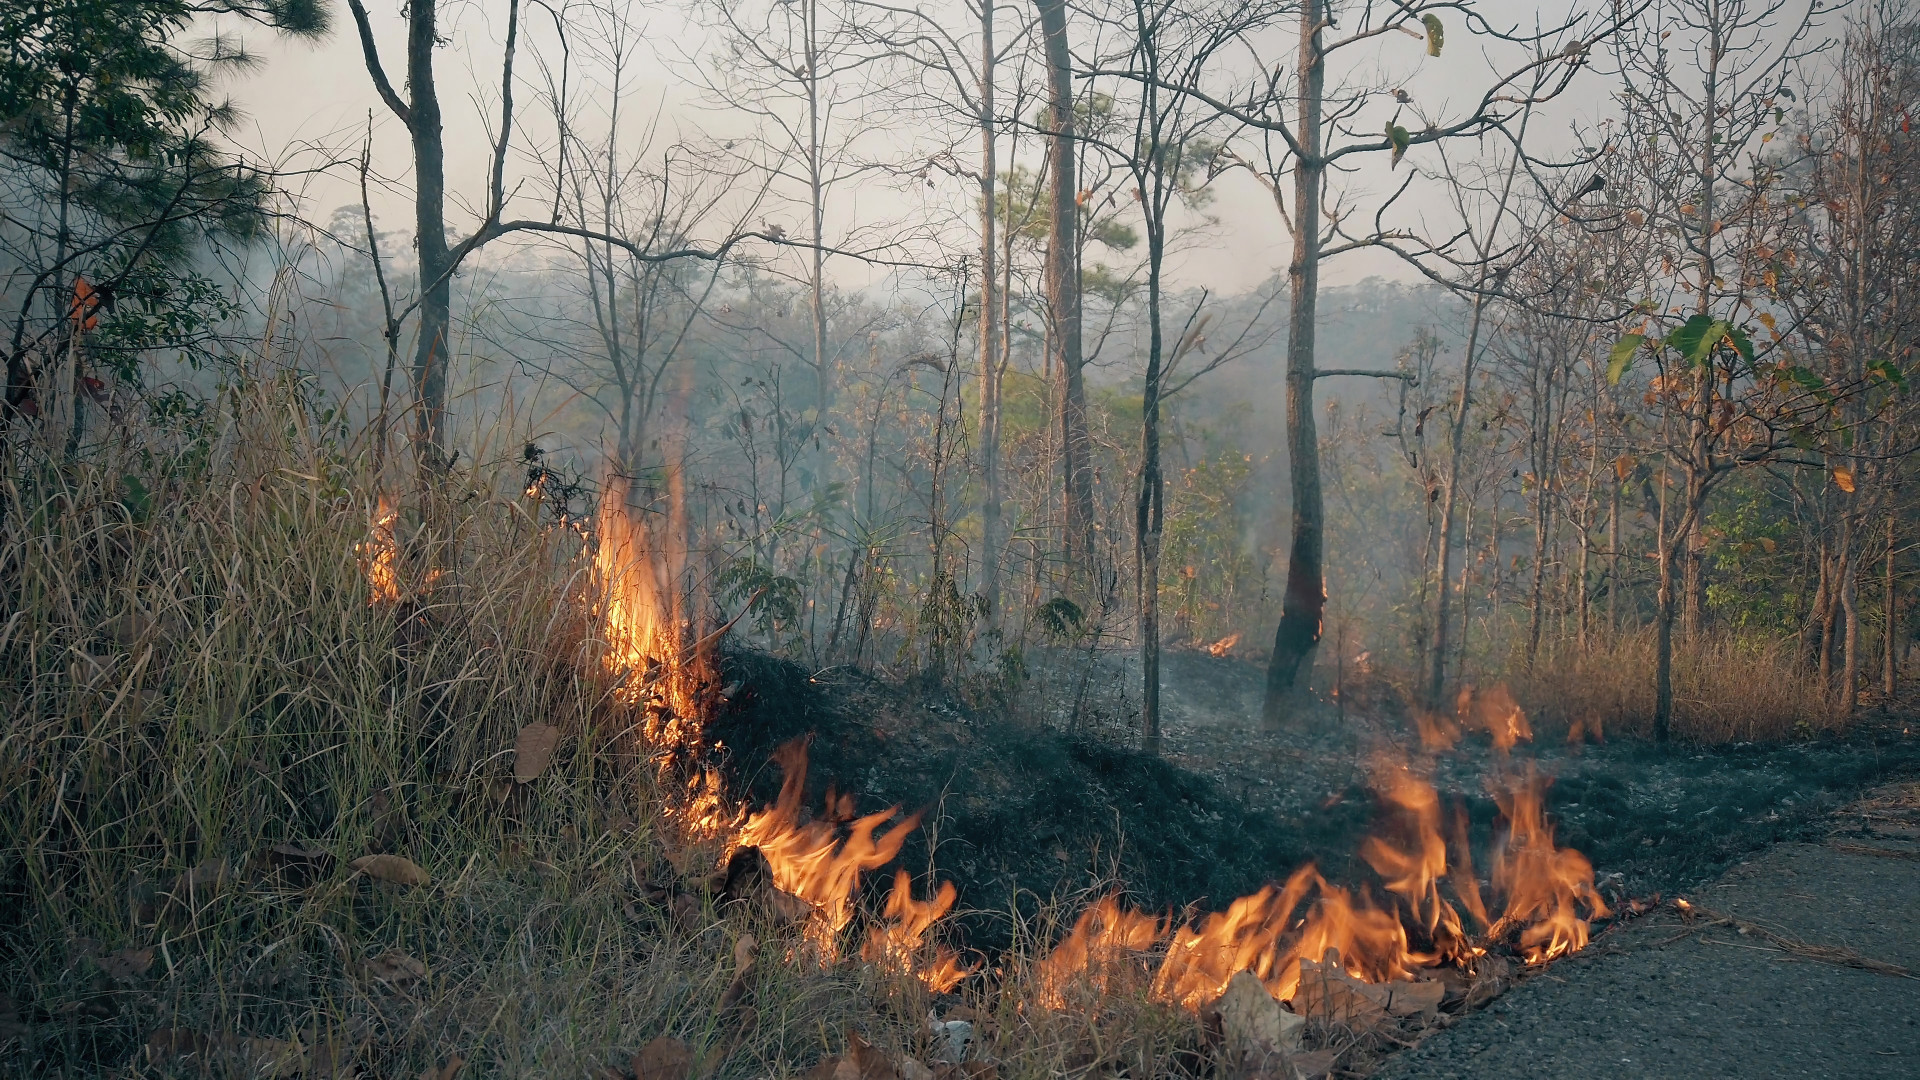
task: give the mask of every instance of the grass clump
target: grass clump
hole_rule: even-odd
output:
[[[1843,731],[1849,719],[1832,705],[1789,642],[1724,631],[1710,631],[1673,652],[1674,709],[1672,731],[1678,739],[1706,745],[1787,740]],[[1656,642],[1651,628],[1597,639],[1586,651],[1568,649],[1512,679],[1512,690],[1542,737],[1598,738],[1615,734],[1651,738],[1655,699]]]

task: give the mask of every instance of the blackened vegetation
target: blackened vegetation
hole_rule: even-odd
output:
[[[935,690],[902,688],[845,668],[817,673],[758,653],[732,652],[724,658],[724,681],[739,686],[711,729],[724,750],[736,794],[758,806],[772,801],[781,781],[771,751],[787,740],[812,734],[808,806],[821,808],[827,787],[855,794],[862,814],[893,804],[927,814],[900,858],[910,871],[956,882],[960,889],[958,928],[966,946],[992,951],[1011,941],[1013,911],[1030,918],[1044,900],[1118,885],[1139,908],[1216,910],[1311,859],[1337,884],[1368,883],[1373,875],[1356,853],[1378,813],[1355,765],[1366,753],[1350,732],[1322,729],[1278,736],[1301,749],[1288,754],[1292,796],[1230,791],[1212,776],[1113,745],[969,710]],[[1920,770],[1920,739],[1895,722],[1862,722],[1849,737],[1785,745],[1729,747],[1676,755],[1635,739],[1581,747],[1523,745],[1503,763],[1482,742],[1467,742],[1437,763],[1434,782],[1447,801],[1464,804],[1482,873],[1503,824],[1486,779],[1530,761],[1552,778],[1547,804],[1559,844],[1585,852],[1616,893],[1645,896],[1697,885],[1767,843],[1824,835],[1831,813],[1862,787]],[[887,876],[876,873],[865,883],[877,907]]]

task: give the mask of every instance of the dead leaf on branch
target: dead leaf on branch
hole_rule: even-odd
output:
[[[351,869],[375,879],[408,886],[426,886],[430,880],[428,873],[412,861],[402,856],[387,854],[374,854],[360,857],[349,863]]]
[[[1842,466],[1835,466],[1833,470],[1834,483],[1844,492],[1850,494],[1855,491],[1855,481],[1853,472],[1850,468]]]
[[[517,734],[514,745],[514,778],[517,783],[526,784],[539,777],[549,767],[560,738],[560,729],[550,724],[536,722],[522,727]]]

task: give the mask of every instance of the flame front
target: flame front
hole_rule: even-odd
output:
[[[1207,652],[1216,657],[1224,657],[1237,645],[1242,636],[1241,632],[1235,631],[1227,636],[1207,646]]]
[[[1493,878],[1507,905],[1499,920],[1489,920],[1467,847],[1464,814],[1456,815],[1453,844],[1444,835],[1438,792],[1403,763],[1376,764],[1374,775],[1386,811],[1387,830],[1370,837],[1360,850],[1394,900],[1383,906],[1364,888],[1354,891],[1327,882],[1311,864],[1295,871],[1283,886],[1268,885],[1213,914],[1174,930],[1151,980],[1152,997],[1197,1010],[1218,998],[1238,972],[1250,971],[1280,1000],[1292,1000],[1301,987],[1301,961],[1331,960],[1352,977],[1374,984],[1409,979],[1420,969],[1444,963],[1470,963],[1487,949],[1470,934],[1456,902],[1486,930],[1483,942],[1499,940],[1516,930],[1523,957],[1537,964],[1580,949],[1588,942],[1588,919],[1610,914],[1593,889],[1592,865],[1576,851],[1555,848],[1543,814],[1544,784],[1531,775],[1499,801],[1512,823]],[[1041,1003],[1062,1008],[1075,980],[1101,988],[1114,957],[1154,949],[1166,936],[1165,924],[1123,908],[1110,896],[1090,907],[1056,948],[1036,966]],[[1442,882],[1451,884],[1455,901],[1442,895]]]

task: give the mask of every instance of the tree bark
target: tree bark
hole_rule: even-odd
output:
[[[1084,390],[1081,323],[1081,295],[1078,261],[1078,174],[1075,145],[1071,54],[1067,31],[1066,0],[1034,0],[1040,17],[1049,86],[1050,229],[1044,276],[1047,302],[1051,319],[1048,362],[1061,376],[1060,435],[1066,517],[1065,544],[1069,591],[1091,596],[1094,585],[1094,518],[1091,465]]]
[[[1300,73],[1297,109],[1293,252],[1289,268],[1290,304],[1287,344],[1287,418],[1292,496],[1292,536],[1283,605],[1267,673],[1262,713],[1266,726],[1278,727],[1321,638],[1326,594],[1323,572],[1323,506],[1313,394],[1315,379],[1315,326],[1320,248],[1320,202],[1325,163],[1320,159],[1321,115],[1325,74],[1322,34],[1327,0],[1307,0],[1301,11],[1298,69]],[[1436,655],[1445,648],[1443,639],[1436,643]]]
[[[985,0],[981,7],[981,64],[979,84],[979,119],[982,159],[980,175],[981,215],[981,281],[979,343],[980,383],[979,434],[982,486],[981,592],[988,626],[997,626],[1000,606],[1000,540],[1002,505],[999,445],[1001,377],[997,290],[998,284],[996,131],[993,113],[995,99],[994,8],[992,0]]]
[[[1897,649],[1898,641],[1895,567],[1896,549],[1896,525],[1895,516],[1890,509],[1887,517],[1883,591],[1884,613],[1882,689],[1890,708],[1897,683]]]
[[[421,287],[420,320],[413,374],[415,393],[417,455],[429,470],[445,468],[449,463],[449,436],[446,420],[450,331],[451,259],[446,239],[444,142],[434,67],[437,0],[414,0],[408,7],[407,81],[409,96],[408,128],[413,151],[415,175],[416,246]]]

